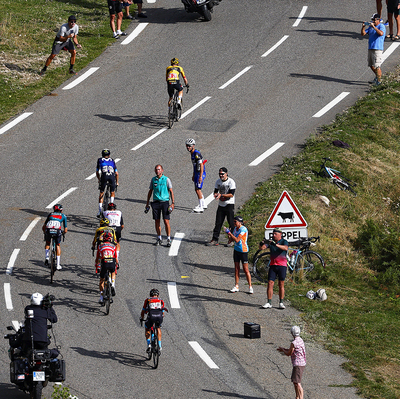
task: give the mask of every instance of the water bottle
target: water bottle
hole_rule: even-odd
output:
[[[229,228],[225,228],[225,233],[228,234],[230,233],[230,229]]]
[[[290,261],[290,265],[293,266],[295,265],[296,256],[297,252],[297,250],[294,250],[291,254]]]
[[[364,22],[365,28],[367,28],[372,24],[370,22]]]

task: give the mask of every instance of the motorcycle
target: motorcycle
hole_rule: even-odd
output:
[[[43,387],[47,386],[48,382],[61,382],[65,381],[66,374],[65,361],[57,358],[60,353],[57,349],[46,349],[44,350],[34,349],[33,341],[31,348],[24,353],[22,346],[23,335],[25,331],[24,325],[21,322],[17,331],[13,326],[8,326],[6,330],[11,330],[15,333],[5,335],[4,338],[9,340],[9,357],[11,361],[10,366],[10,382],[14,384],[23,391],[30,394],[30,399],[41,399]],[[48,328],[53,327],[49,324]]]
[[[219,4],[221,0],[181,0],[184,5],[185,9],[188,13],[195,12],[196,12],[203,16],[206,21],[210,21],[212,17],[211,14],[213,12],[213,8],[214,6]]]

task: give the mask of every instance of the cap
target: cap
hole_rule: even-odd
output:
[[[221,170],[225,173],[229,172],[228,171],[226,167],[222,167],[218,170]]]
[[[76,21],[76,17],[74,15],[70,15],[72,16],[69,16],[68,21]]]
[[[243,218],[240,216],[235,216],[234,219],[235,220],[243,224]]]
[[[283,233],[282,229],[278,227],[277,227],[273,229],[273,232]]]
[[[376,13],[372,15],[371,20],[378,19],[380,19],[380,14]]]

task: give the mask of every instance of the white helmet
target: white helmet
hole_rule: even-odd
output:
[[[191,138],[188,138],[185,143],[187,146],[191,146],[195,145],[195,140]]]
[[[323,301],[327,300],[327,295],[325,289],[321,288],[317,290],[316,295],[316,299],[321,300],[319,301]]]
[[[300,327],[298,326],[293,326],[291,329],[291,333],[294,338],[300,336]]]
[[[41,305],[41,303],[43,299],[43,295],[39,293],[33,293],[31,297],[31,305],[37,305],[37,306]]]

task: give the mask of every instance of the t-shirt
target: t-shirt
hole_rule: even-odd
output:
[[[236,185],[234,180],[232,178],[228,177],[224,182],[220,179],[217,180],[215,186],[215,191],[219,192],[221,194],[227,194],[231,191],[234,195],[236,189]],[[233,194],[233,197],[231,197],[225,200],[219,200],[219,206],[223,207],[229,204],[234,204],[235,202],[235,198]]]
[[[172,184],[170,179],[164,175],[163,175],[159,178],[156,176],[152,178],[149,188],[153,190],[153,200],[155,201],[159,201],[163,202],[165,201],[169,201],[170,197],[169,190],[172,189]]]
[[[235,242],[234,246],[234,250],[243,253],[247,253],[248,251],[247,239],[248,237],[248,230],[245,226],[241,225],[239,229],[235,228],[232,234],[237,238],[240,237],[240,238],[239,242]]]
[[[294,366],[305,366],[306,364],[306,353],[305,346],[304,342],[301,337],[297,336],[292,342],[294,346],[294,351],[291,356],[292,364]]]
[[[384,33],[381,37],[376,31],[376,30],[369,26],[367,30],[366,28],[366,32],[369,36],[369,46],[368,48],[372,50],[382,50],[383,52],[384,46],[384,42],[386,33],[386,29],[383,23],[381,23],[376,27]]]
[[[270,265],[280,266],[284,266],[287,267],[287,259],[286,257],[287,251],[279,248],[275,245],[269,245],[271,255],[270,256],[271,262],[270,260]],[[282,238],[276,243],[279,245],[284,245],[288,246],[288,241]]]
[[[58,44],[64,43],[66,42],[57,41],[57,38],[69,36],[73,32],[75,36],[78,35],[79,29],[78,25],[76,24],[71,28],[70,28],[68,23],[66,23],[61,26],[56,36],[56,40]],[[72,39],[70,38],[66,40],[69,41]]]

